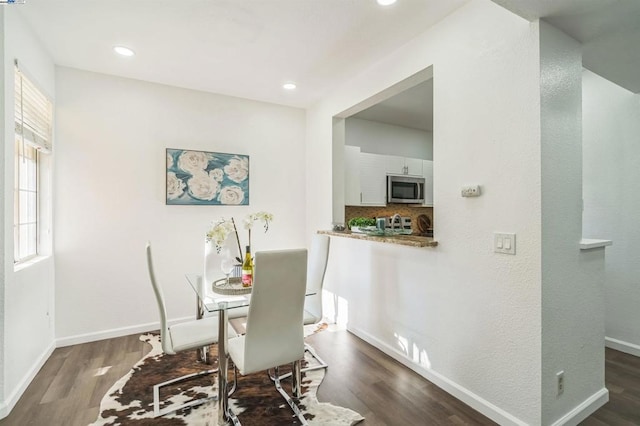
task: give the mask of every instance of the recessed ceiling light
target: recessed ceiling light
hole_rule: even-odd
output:
[[[382,6],[388,6],[393,4],[396,3],[397,0],[377,0],[377,3]]]
[[[288,83],[284,83],[282,87],[287,90],[293,90],[297,87],[295,83],[291,82],[286,82]]]
[[[116,53],[121,54],[119,55],[130,57],[135,55],[134,51],[129,48],[122,46],[114,46],[113,49]]]

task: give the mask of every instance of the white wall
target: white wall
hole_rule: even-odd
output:
[[[543,409],[542,424],[551,424],[587,400],[606,398],[607,392],[604,386],[604,299],[603,286],[604,248],[599,253],[581,252],[577,246],[582,236],[582,152],[581,93],[582,63],[580,43],[542,21],[540,34],[541,82],[542,234],[542,405]],[[556,374],[564,370],[565,390],[558,396]]]
[[[589,71],[584,71],[583,76],[583,134],[584,184],[583,191],[584,203],[583,228],[585,237],[613,239],[614,245],[607,248],[606,259],[606,327],[607,345],[626,352],[640,356],[640,291],[640,265],[637,246],[640,241],[640,230],[637,213],[640,209],[640,197],[635,189],[640,178],[640,170],[638,166],[640,159],[640,97]]]
[[[333,219],[336,224],[343,224],[345,221],[345,167],[334,167],[332,171],[333,199],[333,211],[332,215]],[[334,145],[342,146],[346,145],[345,141],[346,131],[346,120],[341,118],[337,118],[333,120],[333,129],[332,138]],[[332,160],[333,164],[344,164],[344,149],[334,149],[332,152]]]
[[[2,238],[3,280],[0,290],[4,298],[0,310],[0,320],[4,335],[2,350],[4,356],[0,358],[2,365],[0,379],[3,383],[0,404],[0,417],[5,417],[54,348],[54,264],[53,257],[48,257],[22,270],[14,271],[13,256],[13,237]],[[13,219],[14,127],[14,59],[18,59],[20,67],[49,97],[54,97],[55,70],[53,61],[22,20],[15,9],[3,8],[4,19],[3,23],[4,47],[3,57],[4,93],[3,99],[4,117],[3,177],[0,192],[4,200],[2,228],[3,236],[12,236]]]
[[[221,216],[243,219],[246,214],[260,210],[271,211],[276,217],[268,233],[253,232],[253,250],[306,246],[305,221],[305,114],[303,110],[170,87],[65,68],[57,68],[57,144],[56,245],[56,335],[62,345],[136,331],[158,322],[158,312],[146,269],[143,246],[148,239],[152,242],[158,279],[164,287],[169,318],[194,317],[195,296],[183,276],[188,272],[199,272],[203,270],[204,235],[211,221]],[[250,155],[250,206],[165,206],[165,147],[245,154]],[[247,234],[241,229],[241,239]]]
[[[361,241],[333,239],[327,287],[349,302],[349,327],[393,355],[406,338],[410,344],[410,365],[502,424],[541,424],[541,245],[539,39],[538,27],[488,1],[478,0],[469,3],[400,49],[344,85],[308,113],[307,130],[309,175],[331,175],[331,117],[433,64],[434,90],[434,178],[439,247],[432,249],[415,249]],[[309,198],[307,213],[312,229],[327,228],[331,221],[331,184],[313,182],[315,198]],[[494,231],[517,232],[517,256],[493,254],[492,244]],[[483,185],[483,195],[477,199],[460,198],[460,186],[470,182]],[[412,359],[416,353],[428,359],[428,363]]]
[[[0,259],[2,259],[2,266],[0,269],[0,418],[6,416],[5,388],[5,375],[4,371],[5,347],[5,279],[6,272],[5,263],[5,209],[5,183],[9,176],[4,172],[0,174],[0,225],[0,241],[4,242],[0,246]],[[4,31],[0,29],[0,56],[1,60],[0,73],[0,81],[4,82],[0,86],[0,117],[5,117],[5,105],[6,101],[5,96],[5,64],[7,60],[4,54],[4,42],[5,36]],[[4,165],[1,170],[5,170],[5,145],[4,149],[0,149],[0,164]],[[4,119],[0,121],[0,131],[3,136],[3,141],[6,137],[5,132],[6,127]],[[4,8],[0,8],[0,21],[4,30],[5,18]]]
[[[327,288],[345,300],[349,307],[348,328],[422,374],[501,424],[550,424],[558,420],[571,423],[606,401],[603,377],[602,328],[602,294],[603,250],[583,253],[579,251],[581,182],[580,109],[580,64],[579,45],[545,24],[529,23],[485,0],[474,0],[350,82],[308,113],[309,151],[340,149],[331,140],[330,118],[419,71],[433,65],[434,85],[434,174],[439,246],[434,249],[417,249],[333,238]],[[308,215],[311,226],[324,228],[331,219],[323,204],[332,198],[327,184],[320,197],[309,202]],[[517,236],[517,256],[493,253],[493,232],[514,232]],[[460,198],[459,187],[469,181],[483,185],[483,196],[472,199]],[[555,398],[555,373],[559,367],[565,368],[566,390],[561,398]],[[330,172],[331,163],[307,161],[314,176]],[[357,272],[344,266],[358,264]]]
[[[392,125],[384,123],[354,118],[346,118],[346,130],[346,145],[358,146],[362,148],[362,152],[366,152],[378,154],[391,155],[429,160],[433,160],[433,133],[416,129]]]

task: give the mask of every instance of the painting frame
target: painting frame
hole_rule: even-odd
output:
[[[211,205],[222,206],[227,205],[238,206],[249,205],[249,155],[176,148],[166,148],[165,195],[165,205]]]

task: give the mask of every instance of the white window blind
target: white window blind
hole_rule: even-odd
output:
[[[15,112],[15,127],[16,134],[21,136],[23,142],[32,145],[37,149],[44,152],[51,152],[52,114],[52,103],[16,66],[15,81],[15,97],[16,101]]]

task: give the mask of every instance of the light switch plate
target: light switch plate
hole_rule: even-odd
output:
[[[494,232],[494,252],[499,253],[509,254],[516,255],[515,247],[516,248],[516,233],[502,233]]]

